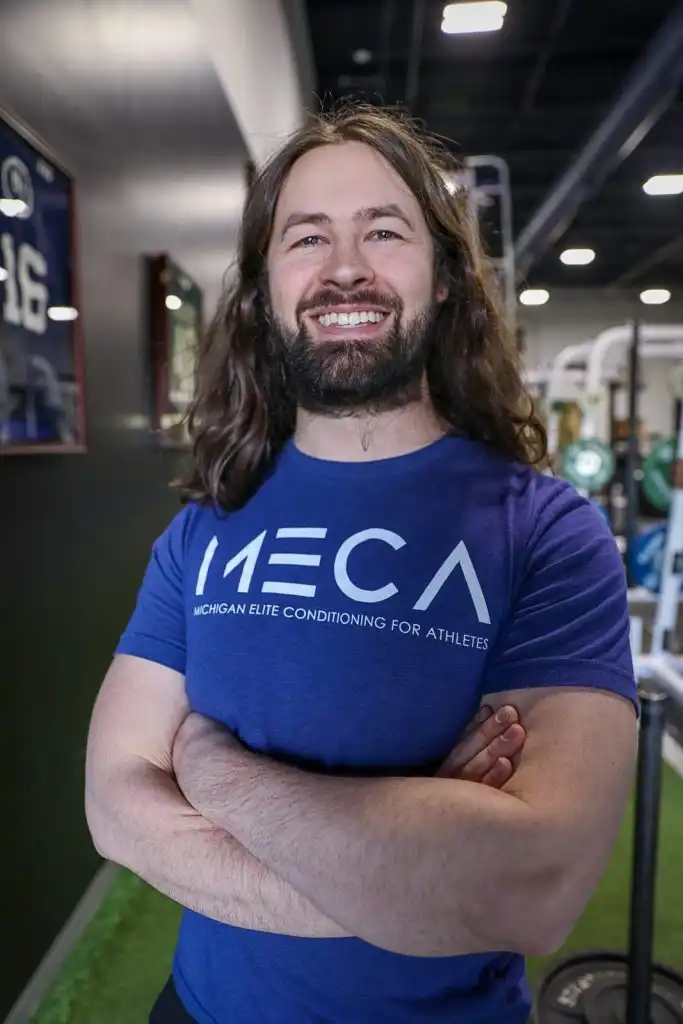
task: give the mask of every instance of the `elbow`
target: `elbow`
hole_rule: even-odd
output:
[[[106,860],[122,864],[121,853],[117,848],[115,841],[116,831],[112,815],[107,813],[106,809],[98,799],[90,792],[86,790],[85,807],[85,816],[92,843],[99,856]]]
[[[587,900],[575,892],[568,892],[568,887],[557,884],[545,890],[541,889],[535,898],[530,892],[527,911],[517,931],[514,951],[526,957],[544,957],[555,956],[562,948],[570,937],[575,924],[587,904]]]

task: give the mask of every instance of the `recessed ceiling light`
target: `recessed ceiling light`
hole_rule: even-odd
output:
[[[179,310],[182,306],[182,301],[180,297],[173,294],[169,294],[165,300],[165,304],[167,308],[171,311],[175,311]]]
[[[362,48],[354,51],[352,58],[353,62],[359,65],[367,65],[372,59],[372,51]]]
[[[568,266],[580,266],[587,265],[593,262],[596,254],[594,250],[587,248],[571,248],[566,250],[559,256],[562,263]]]
[[[683,174],[665,174],[654,176],[647,180],[643,186],[643,190],[649,195],[676,195],[683,194]]]
[[[462,2],[448,4],[444,9],[443,14],[442,31],[447,34],[464,34],[496,31],[502,28],[507,10],[507,4],[501,0],[481,0],[481,2]]]
[[[640,295],[640,299],[642,303],[649,305],[659,305],[664,304],[670,300],[671,294],[669,290],[665,289],[649,289],[644,291]]]
[[[8,272],[4,267],[0,267],[0,282],[5,282],[8,278]]]
[[[519,299],[522,305],[529,306],[540,306],[545,304],[549,301],[550,295],[548,291],[544,289],[527,289],[520,294]]]
[[[48,318],[55,322],[67,322],[75,320],[78,318],[78,311],[72,307],[68,307],[52,306],[47,309],[47,314]]]

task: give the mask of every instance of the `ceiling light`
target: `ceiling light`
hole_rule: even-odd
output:
[[[78,318],[78,311],[72,307],[65,307],[53,306],[48,308],[47,313],[48,318],[56,322],[65,322],[72,321]]]
[[[642,303],[649,305],[659,305],[664,304],[670,300],[672,294],[666,289],[650,289],[643,291],[640,295],[640,299]]]
[[[23,200],[17,199],[8,199],[0,199],[0,214],[3,214],[8,217],[20,217],[27,208],[27,204]]]
[[[165,300],[166,308],[172,311],[178,311],[182,306],[182,301],[179,296],[173,295],[168,295]]]
[[[503,25],[508,5],[502,0],[483,0],[483,2],[471,2],[451,3],[444,8],[443,14],[442,31],[447,34],[458,34],[488,32],[500,30]]]
[[[372,52],[367,49],[362,48],[354,51],[352,58],[353,62],[359,65],[367,65],[372,59]]]
[[[551,296],[548,291],[544,289],[527,289],[520,294],[519,299],[522,305],[529,306],[540,306],[546,304]]]
[[[7,280],[9,275],[7,270],[5,268],[1,267],[0,268],[0,282],[3,282]]]
[[[592,249],[574,248],[563,251],[560,257],[561,262],[568,266],[582,266],[587,265],[593,262],[596,254]]]
[[[676,195],[683,194],[683,174],[664,174],[651,177],[643,186],[643,190],[649,195]]]

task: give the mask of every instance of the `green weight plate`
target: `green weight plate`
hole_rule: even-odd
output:
[[[667,511],[671,502],[672,485],[671,474],[676,455],[676,438],[672,436],[659,442],[645,459],[643,465],[643,491],[648,501],[657,509],[661,511]]]
[[[612,450],[603,443],[596,439],[584,439],[567,445],[563,452],[562,463],[562,476],[577,489],[589,492],[599,491],[609,483],[615,473],[615,459]]]

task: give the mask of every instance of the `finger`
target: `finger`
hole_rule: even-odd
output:
[[[463,732],[463,738],[469,735],[473,732],[493,715],[493,709],[487,705],[482,705],[475,716]]]
[[[497,736],[481,751],[465,764],[460,766],[457,770],[458,777],[464,780],[477,782],[482,781],[487,772],[491,770],[499,758],[511,759],[520,752],[526,739],[526,733],[521,725],[515,724],[508,729],[503,735]]]
[[[512,762],[506,758],[498,758],[490,771],[482,778],[482,783],[493,788],[500,789],[511,779],[514,772],[514,768]]]
[[[500,708],[496,714],[491,716],[471,732],[465,735],[449,757],[446,763],[450,771],[458,770],[479,754],[497,737],[501,735],[512,725],[518,722],[518,715],[516,709],[511,706],[505,706]]]

